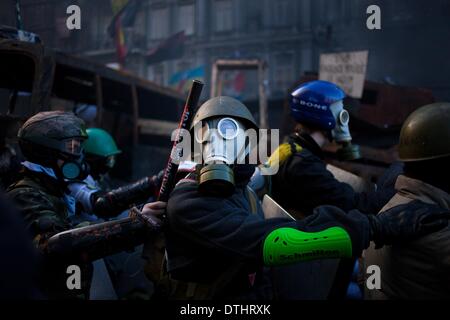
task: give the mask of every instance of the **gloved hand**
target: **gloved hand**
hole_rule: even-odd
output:
[[[161,217],[165,212],[167,204],[166,202],[157,201],[155,202],[148,203],[143,207],[142,211],[136,210],[131,210],[131,217],[135,217],[146,223],[147,226],[153,229],[158,229],[162,226],[162,222]]]
[[[377,215],[366,215],[370,222],[371,236],[371,240],[375,242],[376,248],[380,248],[385,245],[391,245],[397,243],[410,241],[430,233],[438,231],[446,227],[450,218],[450,211],[441,208],[435,205],[427,204],[420,201],[416,200],[407,204],[397,206],[392,208]]]
[[[68,188],[72,197],[76,200],[77,204],[81,205],[82,210],[90,214],[93,212],[93,208],[92,204],[93,204],[94,195],[100,191],[98,188],[85,182],[76,182],[68,184]]]

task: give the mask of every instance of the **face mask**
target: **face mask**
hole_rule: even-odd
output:
[[[60,165],[60,170],[64,179],[67,180],[71,181],[76,180],[83,180],[88,176],[89,170],[88,166],[84,161],[83,156],[78,157],[80,158],[74,159],[62,159],[63,163]]]
[[[331,135],[334,141],[342,145],[338,152],[338,157],[342,160],[353,160],[361,158],[358,146],[351,143],[352,137],[350,133],[349,124],[350,117],[348,111],[344,109],[343,102],[339,101],[331,105],[330,109],[336,121],[336,125],[332,131],[331,130]]]
[[[333,140],[339,143],[351,141],[352,139],[349,128],[349,123],[350,117],[348,111],[344,109],[343,102],[339,101],[330,106],[330,109],[336,121],[336,125],[332,131],[331,130]]]
[[[208,120],[202,123],[202,127],[195,128],[195,137],[197,142],[202,144],[203,148],[203,161],[205,164],[220,163],[224,163],[230,165],[237,162],[238,160],[242,162],[248,153],[248,147],[246,150],[245,141],[245,127],[240,121],[229,117],[224,118]]]
[[[201,143],[203,147],[203,161],[205,165],[199,170],[199,192],[207,194],[221,196],[228,196],[233,192],[235,183],[233,170],[229,166],[238,163],[242,163],[249,152],[249,148],[246,146],[245,127],[240,121],[233,118],[225,117],[208,120],[202,123],[202,127],[194,128],[194,132],[197,143]]]

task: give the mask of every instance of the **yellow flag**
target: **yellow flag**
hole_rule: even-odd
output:
[[[130,0],[111,0],[111,5],[114,16],[115,15],[126,6],[129,1]]]

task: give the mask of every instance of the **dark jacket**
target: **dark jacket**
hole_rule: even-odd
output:
[[[364,252],[366,266],[373,265],[379,265],[381,273],[381,290],[366,290],[366,299],[450,299],[450,225],[440,231],[424,236],[414,241],[388,246],[375,250],[373,246]],[[404,176],[399,176],[396,183],[397,193],[381,211],[385,211],[393,207],[416,200],[431,204],[435,204],[444,209],[450,210],[450,195],[444,191],[421,181]]]
[[[289,143],[296,143],[302,147],[301,152],[296,152],[284,162],[280,164],[279,172],[272,177],[272,182],[271,193],[273,197],[282,207],[291,212],[300,216],[310,215],[315,207],[323,205],[331,205],[336,206],[345,211],[357,209],[365,213],[377,213],[381,208],[390,198],[394,194],[393,189],[387,196],[378,192],[369,193],[356,193],[350,185],[341,182],[336,179],[331,172],[326,169],[326,164],[323,160],[322,150],[312,138],[306,134],[294,134],[289,138]]]
[[[257,295],[258,289],[268,284],[258,280],[262,279],[263,255],[262,246],[267,235],[276,228],[287,227],[296,228],[304,231],[313,232],[325,229],[334,226],[342,226],[349,232],[356,256],[368,244],[369,234],[368,219],[358,212],[347,214],[337,208],[329,207],[323,207],[317,210],[317,214],[311,216],[301,221],[294,221],[283,218],[264,220],[259,203],[257,214],[252,214],[245,192],[246,183],[241,186],[237,187],[233,195],[227,198],[209,197],[201,195],[198,191],[198,183],[194,180],[182,180],[176,187],[170,197],[167,208],[168,228],[166,236],[168,259],[168,269],[174,279],[185,281],[203,283],[211,283],[233,264],[238,263],[244,264],[239,272],[227,282],[227,286],[218,297],[250,297],[245,293],[252,293],[251,297],[269,298],[265,295]],[[257,279],[253,287],[249,281],[249,274],[257,273]]]
[[[365,193],[356,193],[349,184],[338,181],[326,167],[322,150],[309,134],[295,134],[289,136],[289,145],[298,144],[301,148],[301,152],[296,151],[296,147],[290,147],[294,152],[287,160],[281,163],[277,174],[272,177],[271,195],[280,205],[296,217],[300,219],[311,214],[316,207],[324,205],[333,205],[345,211],[357,209],[365,213],[375,214],[390,198],[394,193],[393,185],[384,187],[377,192]],[[353,270],[354,261],[350,259],[330,259],[325,261],[313,261],[300,263],[294,266],[276,268],[273,273],[278,280],[275,286],[279,296],[285,299],[303,299],[307,298],[320,299],[342,297],[346,294],[346,290]],[[300,276],[293,279],[293,274],[302,274]],[[292,289],[297,286],[301,289]]]

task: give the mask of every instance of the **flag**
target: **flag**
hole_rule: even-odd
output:
[[[120,20],[121,27],[131,27],[134,23],[137,13],[143,0],[111,0],[111,5],[114,16],[107,29],[110,36],[114,38],[116,35],[117,28],[116,27],[117,20]]]
[[[126,47],[124,34],[121,22],[121,17],[119,16],[115,21],[115,27],[114,25],[115,33],[114,31],[115,37],[115,42],[117,57],[120,65],[124,65],[126,56],[127,54],[127,47]]]
[[[141,4],[141,0],[111,0],[112,9],[114,16],[110,24],[107,29],[109,34],[115,41],[116,50],[119,63],[123,66],[128,50],[125,41],[124,27],[129,27],[133,25],[138,11]]]
[[[191,83],[190,80],[196,79],[204,82],[205,74],[205,66],[203,65],[198,67],[191,69],[178,72],[172,75],[169,81],[169,86],[170,86],[177,91],[181,93],[185,93],[189,91]]]
[[[177,59],[182,57],[184,49],[184,43],[186,39],[185,33],[184,31],[180,31],[160,43],[157,47],[152,49],[146,56],[146,60],[148,64],[153,64],[161,62],[167,60]]]
[[[244,99],[244,92],[246,88],[246,76],[245,72],[241,71],[231,71],[224,74],[222,80],[222,94],[233,97],[240,100]]]

